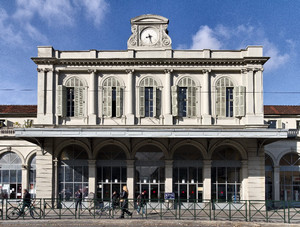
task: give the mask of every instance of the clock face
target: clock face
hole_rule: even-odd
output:
[[[157,33],[156,29],[152,28],[147,28],[143,30],[141,34],[141,40],[144,45],[155,45],[158,41],[158,31]]]

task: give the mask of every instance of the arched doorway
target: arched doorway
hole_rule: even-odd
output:
[[[164,155],[162,151],[157,147],[153,145],[147,145],[138,150],[135,156],[136,161],[135,164],[135,199],[143,190],[146,194],[147,198],[153,201],[164,198],[165,186],[165,167]]]
[[[274,169],[273,160],[269,155],[265,154],[265,199],[268,200],[273,200],[274,196],[273,189]]]
[[[21,159],[16,153],[12,152],[6,152],[0,156],[0,167],[1,165],[0,172],[0,177],[1,193],[3,193],[3,197],[6,198],[14,199],[18,198],[18,199],[22,197],[22,163]]]
[[[281,158],[280,163],[280,199],[282,200],[289,201],[293,200],[294,201],[299,201],[300,199],[300,157],[298,153],[288,153]]]
[[[88,179],[89,175],[88,170],[88,155],[86,151],[80,146],[76,145],[69,145],[63,149],[59,157],[59,197],[68,200],[75,197],[75,192],[79,189],[81,189],[84,197],[88,196]]]
[[[96,157],[97,161],[97,192],[96,197],[105,200],[111,200],[112,192],[115,191],[118,193],[120,193],[123,185],[126,185],[127,179],[126,156],[125,152],[119,147],[115,145],[108,145],[100,149]]]
[[[212,199],[220,201],[235,201],[240,199],[241,175],[241,156],[239,152],[230,146],[223,146],[216,149],[213,154],[212,157],[211,184],[212,182]]]
[[[173,157],[174,162],[173,163],[173,190],[175,194],[176,199],[180,199],[182,201],[187,201],[191,200],[191,202],[196,201],[194,200],[202,201],[203,190],[202,167],[202,156],[199,150],[195,147],[191,145],[182,146],[175,151]]]

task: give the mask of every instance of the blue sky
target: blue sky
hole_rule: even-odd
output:
[[[172,40],[172,49],[243,49],[250,45],[264,45],[264,55],[272,58],[265,64],[264,77],[264,105],[300,105],[300,58],[299,53],[300,45],[299,41],[300,33],[300,1],[294,0],[251,0],[247,1],[213,0],[200,1],[190,0],[181,1],[177,0],[0,0],[0,7],[0,77],[1,81],[0,94],[0,105],[7,104],[37,104],[37,76],[36,65],[32,62],[31,57],[37,57],[37,46],[50,45],[59,50],[87,50],[91,49],[106,50],[127,50],[127,41],[131,34],[130,25],[130,19],[143,14],[155,14],[163,16],[169,19],[169,34]]]

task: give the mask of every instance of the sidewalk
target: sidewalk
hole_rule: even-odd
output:
[[[254,222],[241,222],[219,221],[203,221],[195,220],[197,221],[183,220],[151,220],[139,219],[141,220],[133,219],[122,219],[124,220],[116,219],[97,219],[99,220],[91,219],[92,220],[84,219],[54,219],[52,220],[18,220],[14,221],[10,220],[6,220],[0,221],[0,226],[9,227],[21,226],[24,227],[50,226],[64,226],[81,227],[85,226],[90,227],[96,226],[115,227],[123,226],[121,227],[140,227],[144,226],[167,227],[180,227],[184,226],[193,227],[241,227],[299,227],[300,223],[298,224],[271,223],[260,222],[262,223]]]

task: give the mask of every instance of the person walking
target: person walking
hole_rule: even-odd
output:
[[[23,192],[23,205],[20,211],[20,215],[22,215],[24,212],[25,207],[30,207],[31,203],[31,196],[27,189],[24,189]]]
[[[142,193],[138,195],[137,200],[137,213],[140,214],[141,209],[142,211],[142,215],[146,214],[145,213],[145,208],[144,208],[146,204],[146,200],[145,191],[142,192]]]
[[[78,205],[81,210],[82,208],[82,193],[80,189],[78,189],[78,190],[75,194],[75,211],[77,211],[78,207]]]
[[[120,218],[124,218],[124,213],[126,213],[130,216],[132,216],[132,212],[128,211],[128,197],[129,193],[126,184],[124,187],[123,185],[123,190],[120,196],[121,209],[122,211]]]

